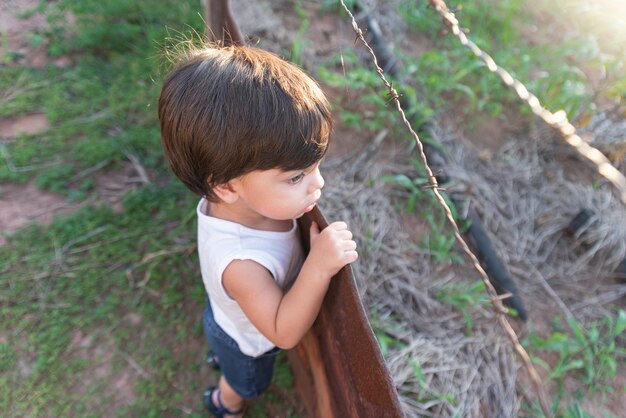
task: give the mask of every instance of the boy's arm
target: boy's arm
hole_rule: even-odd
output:
[[[294,347],[312,325],[318,313],[331,279],[343,266],[357,259],[356,245],[346,224],[342,222],[334,222],[320,233],[316,224],[311,225],[311,249],[295,282],[286,294],[278,287],[269,271],[259,264],[250,260],[237,260],[230,263],[225,270],[222,277],[223,285],[230,295],[236,300],[252,323],[271,341],[278,346],[286,349]]]

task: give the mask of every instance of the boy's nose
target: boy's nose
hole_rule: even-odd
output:
[[[325,182],[324,179],[321,174],[319,168],[316,168],[312,174],[314,175],[310,184],[310,191],[313,192],[320,189],[324,187]]]

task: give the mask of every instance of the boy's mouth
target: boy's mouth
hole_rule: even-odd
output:
[[[318,201],[316,201],[311,204],[312,205],[307,206],[304,210],[305,213],[309,212],[316,206],[317,202]]]

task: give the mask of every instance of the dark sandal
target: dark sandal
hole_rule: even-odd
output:
[[[210,366],[213,370],[218,371],[220,370],[220,366],[218,358],[215,353],[211,350],[209,350],[207,354],[207,358],[206,361]]]
[[[214,416],[218,418],[223,418],[227,416],[235,416],[239,415],[243,413],[243,408],[238,411],[232,411],[224,407],[221,401],[221,395],[217,387],[209,387],[204,393],[203,398],[203,402],[206,409]],[[216,406],[213,400],[213,393],[218,390],[217,397],[217,404]]]

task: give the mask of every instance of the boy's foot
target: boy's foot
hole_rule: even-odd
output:
[[[203,396],[203,402],[206,409],[214,416],[218,418],[233,417],[241,417],[243,413],[243,408],[237,411],[232,411],[223,406],[221,399],[220,392],[218,388],[214,387],[209,387],[205,392]]]
[[[220,366],[218,358],[215,353],[211,350],[209,350],[207,354],[207,358],[206,360],[213,370],[218,371],[220,370]]]

